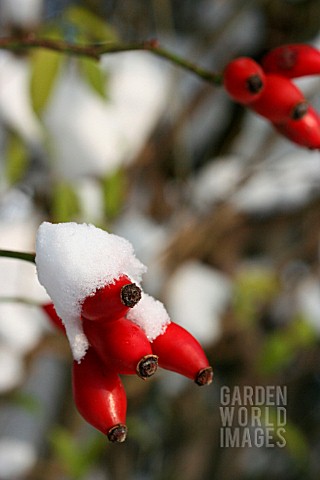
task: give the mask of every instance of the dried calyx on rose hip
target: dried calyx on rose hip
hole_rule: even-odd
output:
[[[224,87],[233,100],[243,104],[248,104],[257,99],[260,95],[264,88],[265,82],[265,75],[261,66],[252,59],[248,57],[239,57],[228,64],[225,68],[223,74],[223,83]]]
[[[141,302],[133,309],[129,312],[128,317],[142,328],[145,332],[151,343],[153,353],[157,355],[159,366],[165,369],[173,371],[193,380],[200,386],[211,384],[213,376],[213,371],[204,352],[199,342],[186,330],[182,327],[171,321],[162,303],[156,300],[149,295],[143,294]],[[154,322],[150,322],[150,318],[154,318],[158,318],[158,325],[154,325]]]
[[[90,344],[97,353],[101,360],[106,366],[110,366],[120,374],[136,374],[143,379],[147,379],[156,372],[158,364],[158,358],[153,352],[149,341],[142,329],[127,318],[123,317],[112,322],[94,322],[86,320],[83,321],[83,327]]]
[[[134,283],[126,276],[122,275],[112,283],[106,285],[85,298],[82,304],[81,314],[84,319],[88,319],[92,321],[111,321],[124,316],[130,308],[133,308],[139,301],[141,297],[141,290],[139,286]]]
[[[263,58],[261,63],[265,72],[270,73],[274,73],[289,78],[296,78],[309,75],[315,75],[320,74],[320,51],[316,48],[307,44],[290,44],[279,46],[269,51]]]
[[[159,358],[159,366],[165,369],[173,371],[194,380],[197,385],[201,386],[211,384],[213,377],[213,371],[203,350],[199,342],[186,330],[172,321],[167,327],[164,333],[160,335],[153,341],[152,346],[153,352],[157,354]]]

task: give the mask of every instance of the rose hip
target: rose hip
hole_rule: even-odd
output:
[[[141,298],[141,289],[126,276],[124,275],[118,279],[102,288],[97,290],[93,295],[87,297],[82,304],[82,317],[91,320],[100,321],[112,321],[125,315],[129,309],[135,306]]]
[[[142,329],[131,321],[123,317],[113,322],[104,323],[102,322],[94,322],[87,320],[83,320],[83,328],[91,346],[92,346],[106,365],[110,365],[114,369],[121,374],[136,374],[141,378],[145,379],[153,375],[156,371],[158,364],[158,358],[153,352],[150,343]]]
[[[90,347],[81,363],[73,361],[72,377],[74,401],[79,412],[86,421],[106,435],[111,442],[122,442],[126,439],[127,429],[125,424],[126,420],[126,414],[127,402],[125,390],[119,376],[112,370],[104,369],[102,364],[93,349]]]
[[[209,366],[208,360],[200,344],[187,330],[172,321],[166,329],[164,333],[160,335],[153,341],[152,346],[153,351],[159,358],[159,366],[165,369],[173,371],[192,379],[200,386],[211,383],[213,376],[212,367]]]
[[[258,99],[250,103],[249,107],[257,113],[271,121],[276,123],[280,123],[290,119],[295,120],[301,119],[305,114],[307,112],[308,106],[303,94],[298,87],[293,84],[293,82],[286,78],[272,74],[268,74],[266,77],[265,87]]]
[[[223,85],[230,96],[236,101],[245,104],[247,104],[257,99],[260,95],[264,88],[265,80],[265,75],[260,65],[258,64],[252,59],[248,57],[239,57],[228,64],[224,70],[223,75]]]
[[[53,326],[64,333],[66,333],[64,324],[63,323],[61,319],[57,314],[55,309],[53,303],[49,302],[50,303],[42,304],[41,307],[42,309],[46,314],[50,321]]]
[[[303,44],[289,44],[287,45],[280,46],[271,50],[263,57],[262,62],[263,69],[268,73],[274,73],[289,78],[295,78],[308,75],[320,74],[320,51],[311,45]]]
[[[279,124],[273,124],[276,130],[283,135],[293,142],[301,146],[306,147],[310,149],[320,149],[320,120],[319,116],[315,110],[310,106],[309,107],[307,113],[299,120],[289,120],[286,122]]]

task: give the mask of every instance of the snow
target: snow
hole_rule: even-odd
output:
[[[203,264],[196,260],[191,260],[183,263],[173,274],[168,282],[165,294],[166,304],[172,320],[187,329],[192,334],[204,345],[208,345],[218,340],[222,332],[221,318],[226,309],[231,298],[232,292],[231,282],[226,276],[215,269]]]
[[[24,355],[32,351],[37,346],[41,339],[44,331],[45,325],[41,310],[36,305],[29,305],[22,303],[18,303],[14,300],[11,302],[6,302],[0,303],[0,339],[8,346],[19,356]]]
[[[192,202],[200,211],[206,212],[219,202],[229,200],[236,209],[249,214],[261,214],[278,211],[286,211],[299,208],[318,195],[320,179],[320,167],[319,152],[297,149],[289,154],[277,155],[262,164],[250,170],[250,166],[246,166],[241,156],[232,155],[215,158],[202,168],[191,184]],[[241,182],[245,177],[246,173],[250,173],[246,181]]]
[[[5,345],[0,345],[0,393],[5,393],[16,387],[22,381],[24,372],[24,365],[22,360],[9,346]]]
[[[24,478],[34,466],[36,462],[36,455],[34,447],[25,441],[3,437],[0,442],[0,466],[1,478],[4,480],[16,480],[19,478]]]
[[[43,222],[39,228],[36,241],[36,264],[39,281],[44,287],[54,303],[57,313],[64,323],[75,361],[80,361],[88,347],[88,341],[83,332],[80,317],[82,303],[87,296],[93,295],[96,290],[112,283],[122,275],[126,275],[134,282],[139,284],[146,267],[136,258],[131,243],[121,237],[109,233],[90,224],[78,224],[74,222],[54,224]]]
[[[106,89],[108,101],[97,95],[79,74],[76,63],[72,62],[62,70],[43,115],[43,119],[51,141],[52,168],[58,175],[73,181],[84,176],[110,175],[121,166],[129,164],[144,146],[153,129],[166,106],[169,90],[169,78],[167,70],[158,60],[144,52],[131,52],[103,56],[100,65],[107,75]]]
[[[166,328],[170,323],[170,318],[164,306],[160,301],[155,299],[151,296],[143,292],[142,293],[142,297],[138,304],[129,311],[127,318],[137,324],[145,333],[150,342],[165,332]]]
[[[29,91],[30,73],[30,67],[26,59],[14,56],[10,52],[0,51],[0,115],[2,119],[28,143],[33,144],[37,144],[43,141],[43,135],[42,128],[32,108]]]
[[[1,10],[1,16],[5,23],[12,23],[20,26],[26,28],[31,28],[35,25],[39,23],[41,19],[42,10],[43,6],[43,0],[1,0],[0,4]]]

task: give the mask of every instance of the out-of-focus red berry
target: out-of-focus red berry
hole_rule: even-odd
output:
[[[118,375],[112,370],[104,368],[102,363],[92,348],[90,348],[80,363],[73,361],[72,377],[74,401],[79,412],[87,422],[108,436],[109,440],[113,442],[124,442],[127,433],[126,420],[126,413],[127,403],[126,394],[122,383]]]
[[[248,104],[257,99],[260,95],[264,88],[265,80],[265,75],[261,66],[252,59],[248,57],[239,57],[228,64],[224,70],[223,75],[223,83],[224,87],[233,100],[243,104]]]
[[[293,142],[301,146],[306,147],[310,149],[320,149],[320,119],[318,114],[310,105],[307,112],[300,120],[289,120],[283,123],[277,124],[273,124],[276,130],[284,136]]]
[[[287,45],[279,46],[269,51],[262,59],[262,65],[265,72],[269,73],[273,73],[290,78],[295,78],[308,75],[320,74],[320,51],[311,45],[305,44],[289,44]]]
[[[290,119],[295,120],[301,119],[307,111],[308,105],[303,94],[297,86],[289,79],[273,74],[268,74],[266,77],[265,87],[258,99],[250,103],[249,107],[257,113],[266,118],[272,122],[280,123]]]

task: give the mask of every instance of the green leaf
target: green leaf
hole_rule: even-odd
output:
[[[82,453],[80,447],[76,443],[73,437],[69,431],[65,429],[61,428],[56,428],[50,435],[51,444],[55,454],[63,466],[66,471],[74,478],[78,479],[85,474],[88,466]]]
[[[284,329],[275,332],[267,337],[263,346],[258,363],[258,370],[263,374],[273,373],[287,365],[300,350],[306,349],[312,346],[316,343],[317,339],[316,335],[313,329],[302,317],[298,316]]]
[[[293,348],[299,348],[306,347],[314,345],[317,340],[317,336],[315,331],[313,327],[306,320],[302,315],[297,315],[292,323],[288,332],[288,340],[291,344]]]
[[[16,406],[20,407],[27,411],[28,413],[37,414],[42,410],[42,406],[39,400],[32,395],[21,391],[19,391],[12,393],[10,397],[10,401]]]
[[[104,208],[105,213],[108,219],[112,220],[117,217],[120,212],[124,202],[127,185],[125,173],[124,173],[123,169],[118,169],[112,174],[106,177],[103,181],[102,188],[103,188]]]
[[[299,463],[304,464],[308,462],[309,456],[309,448],[307,440],[300,428],[293,424],[291,421],[287,421],[285,428],[285,432],[284,436],[286,440],[286,446],[291,455],[295,460],[295,461]]]
[[[44,49],[35,49],[31,56],[31,67],[30,90],[31,100],[34,111],[39,115],[41,114],[48,102],[54,88],[54,86],[64,60],[64,56],[60,53]]]
[[[292,347],[290,343],[286,341],[286,338],[283,332],[277,332],[269,336],[268,336],[264,344],[258,360],[257,366],[259,373],[264,374],[270,374],[278,370],[286,365],[291,361],[293,356],[293,352]]]
[[[79,199],[75,191],[71,185],[67,182],[61,181],[55,185],[53,192],[52,201],[52,217],[55,222],[66,222],[74,220],[80,211]]]
[[[90,467],[96,463],[101,454],[106,448],[104,436],[99,435],[95,435],[91,438],[83,445],[75,439],[71,432],[66,429],[61,427],[57,427],[51,432],[50,439],[53,450],[57,458],[63,467],[70,476],[75,479],[81,479],[86,474]]]
[[[297,463],[304,464],[308,461],[309,455],[309,449],[307,440],[304,434],[288,417],[287,413],[283,414],[279,417],[276,407],[267,406],[266,408],[262,410],[262,421],[265,425],[267,427],[272,425],[277,436],[281,433],[281,445],[285,446],[292,457]],[[286,405],[282,407],[286,410]]]
[[[26,146],[22,139],[16,134],[12,133],[9,137],[7,147],[6,155],[7,159],[6,166],[6,176],[10,183],[13,184],[20,181],[23,177],[27,169],[28,165],[28,151]]]
[[[102,70],[99,65],[96,61],[88,58],[82,58],[78,60],[80,69],[84,77],[87,82],[93,89],[98,95],[105,99],[107,98],[106,93],[106,74]]]
[[[262,307],[269,303],[277,294],[279,290],[279,283],[274,271],[267,269],[256,267],[258,268],[249,268],[241,272],[238,275],[235,281],[234,292],[234,310],[239,321],[245,325],[252,325],[260,313]]]
[[[107,22],[81,6],[72,6],[68,9],[66,9],[64,16],[64,20],[69,21],[73,26],[77,28],[77,34],[80,34],[84,40],[94,42],[117,42],[118,37],[115,31]]]

